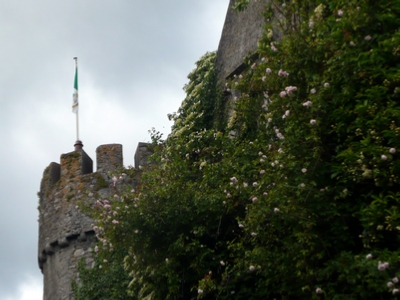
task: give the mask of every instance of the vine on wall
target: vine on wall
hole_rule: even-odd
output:
[[[399,201],[400,97],[400,17],[400,3],[394,0],[362,1],[272,1],[265,14],[272,24],[280,21],[282,28],[267,27],[259,48],[257,60],[248,62],[248,70],[228,82],[228,87],[241,93],[234,101],[233,112],[225,129],[215,125],[217,119],[213,104],[222,102],[216,88],[214,69],[215,53],[207,54],[200,59],[185,89],[187,96],[177,114],[169,115],[174,122],[171,134],[164,142],[156,131],[152,135],[155,151],[152,159],[154,164],[141,171],[141,183],[136,191],[122,191],[113,199],[99,199],[94,215],[98,222],[95,229],[99,238],[98,254],[101,259],[91,272],[102,274],[104,279],[115,275],[106,265],[124,265],[123,278],[130,278],[130,283],[119,291],[141,299],[287,299],[294,297],[301,299],[324,297],[328,299],[389,299],[399,294],[399,236],[400,224]],[[284,34],[281,41],[273,40],[273,30],[281,30]],[[236,9],[243,10],[249,1],[236,1]],[[121,249],[123,255],[113,255],[116,249]]]

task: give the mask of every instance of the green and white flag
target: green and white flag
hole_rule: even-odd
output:
[[[78,104],[79,106],[78,99],[78,71],[77,62],[77,58],[75,58],[75,64],[76,62],[75,69],[75,74],[74,85],[73,100],[72,109],[73,113],[78,113]]]

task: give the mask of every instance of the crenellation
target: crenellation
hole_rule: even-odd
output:
[[[117,169],[123,167],[123,159],[122,144],[109,144],[105,145],[102,145],[96,148],[97,168],[97,172],[105,175],[109,172],[115,171]]]
[[[135,168],[140,168],[140,167],[148,164],[148,158],[153,154],[150,144],[148,143],[139,142],[135,153],[134,160],[135,164]]]

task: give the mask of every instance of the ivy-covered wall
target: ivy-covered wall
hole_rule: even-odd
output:
[[[140,185],[134,190],[119,190],[111,200],[95,195],[98,203],[92,213],[97,222],[94,227],[98,241],[96,264],[93,269],[81,270],[81,285],[73,285],[78,299],[222,299],[395,299],[399,296],[400,166],[398,154],[400,147],[400,32],[400,2],[395,0],[375,0],[287,1],[273,0],[266,6],[265,15],[268,21],[256,55],[246,59],[247,68],[226,82],[225,93],[235,91],[228,122],[222,122],[224,109],[221,93],[216,84],[215,53],[207,53],[196,63],[197,68],[189,74],[189,82],[185,89],[187,96],[178,111],[169,116],[174,123],[171,134],[164,140],[156,130],[152,132],[154,154],[151,158],[152,164],[140,170],[125,170],[126,176],[141,176]],[[238,0],[235,4],[239,15],[250,1]],[[275,36],[276,29],[284,34],[278,41]],[[113,282],[113,289],[99,283]]]

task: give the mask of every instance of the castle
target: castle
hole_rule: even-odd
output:
[[[84,198],[83,191],[95,190],[105,197],[114,191],[109,186],[114,172],[123,167],[122,145],[118,144],[100,145],[96,151],[97,170],[93,173],[93,160],[84,152],[82,142],[77,141],[74,151],[61,155],[60,163],[51,163],[44,171],[39,194],[39,229],[38,258],[39,266],[43,274],[44,286],[43,300],[50,300],[73,299],[71,288],[71,280],[77,277],[78,273],[77,267],[78,261],[84,258],[87,265],[91,265],[93,261],[92,252],[92,246],[95,241],[92,220],[80,211],[76,204]],[[231,9],[236,0],[230,0],[218,50],[216,64],[218,72],[218,79],[220,83],[234,74],[238,74],[244,69],[243,58],[257,49],[257,41],[262,37],[264,21],[262,10],[268,0],[252,2],[247,10],[238,14]],[[150,153],[146,143],[139,143],[135,156],[135,167],[145,164]]]

